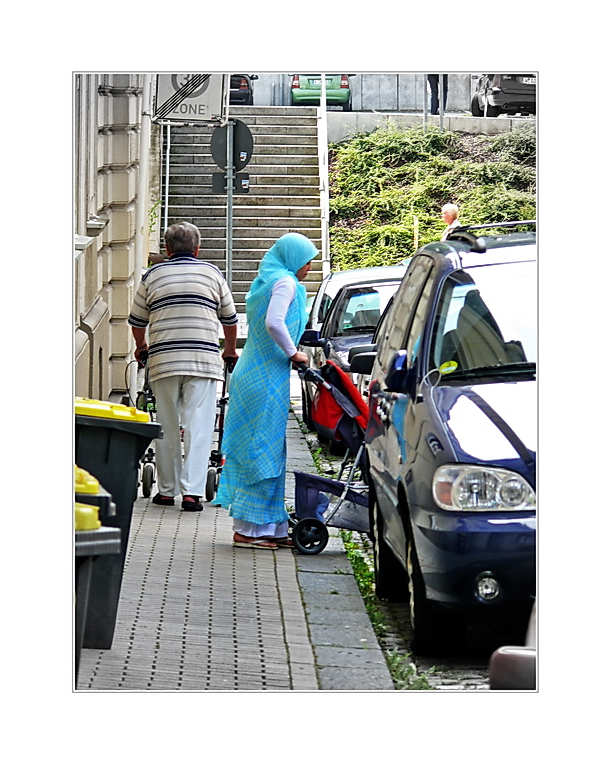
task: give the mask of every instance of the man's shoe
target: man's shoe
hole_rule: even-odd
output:
[[[200,501],[202,497],[191,495],[187,495],[183,497],[182,505],[182,509],[186,511],[202,511],[203,507]]]
[[[158,493],[152,498],[152,502],[159,505],[174,506],[175,502],[174,497],[170,497],[162,495]]]

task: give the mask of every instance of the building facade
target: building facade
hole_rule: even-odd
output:
[[[74,288],[74,319],[75,395],[106,400],[126,390],[126,368],[133,355],[133,341],[126,321],[135,288],[148,261],[149,228],[154,222],[154,191],[158,174],[155,168],[144,168],[145,178],[141,176],[142,106],[147,77],[140,74],[79,74],[74,74],[74,102],[73,213],[75,240],[73,280]],[[147,140],[153,142],[152,150],[144,155],[158,157],[154,146],[158,132],[153,127],[147,134]]]

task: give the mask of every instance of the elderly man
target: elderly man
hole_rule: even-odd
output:
[[[458,219],[459,207],[454,204],[447,204],[442,207],[441,214],[442,220],[447,225],[441,236],[440,242],[446,240],[449,235],[453,230],[461,225]]]
[[[158,492],[151,500],[156,504],[173,506],[176,494],[182,494],[182,509],[189,511],[202,511],[201,499],[204,493],[215,422],[217,381],[224,379],[223,359],[236,356],[237,318],[233,299],[225,279],[216,267],[197,258],[200,245],[200,231],[191,223],[183,222],[170,226],[165,233],[165,245],[169,259],[154,265],[145,272],[136,293],[128,320],[136,343],[136,357],[139,361],[143,351],[148,351],[149,379],[156,401],[158,422],[162,425],[163,437],[155,443]],[[225,341],[222,353],[219,344],[219,325],[223,327]],[[184,433],[184,465],[182,461],[180,423]],[[147,326],[150,346],[146,341]]]

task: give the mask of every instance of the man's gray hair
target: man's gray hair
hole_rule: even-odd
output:
[[[181,252],[187,252],[194,253],[200,245],[200,233],[197,227],[191,223],[184,221],[177,224],[172,225],[167,228],[164,235],[165,243],[170,254]]]
[[[459,212],[459,209],[457,205],[449,203],[444,205],[441,212],[447,212],[452,213],[456,218]]]

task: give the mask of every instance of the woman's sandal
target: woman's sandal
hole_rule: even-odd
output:
[[[200,501],[202,497],[191,495],[187,495],[183,497],[182,505],[182,509],[186,511],[202,511],[203,507]]]
[[[278,547],[281,547],[294,549],[294,543],[290,537],[286,537],[284,538],[270,538],[270,542],[271,541],[275,542]]]
[[[236,547],[257,549],[266,549],[273,550],[277,549],[277,545],[272,541],[265,538],[254,538],[242,536],[243,535],[234,534],[233,541],[233,546]]]

